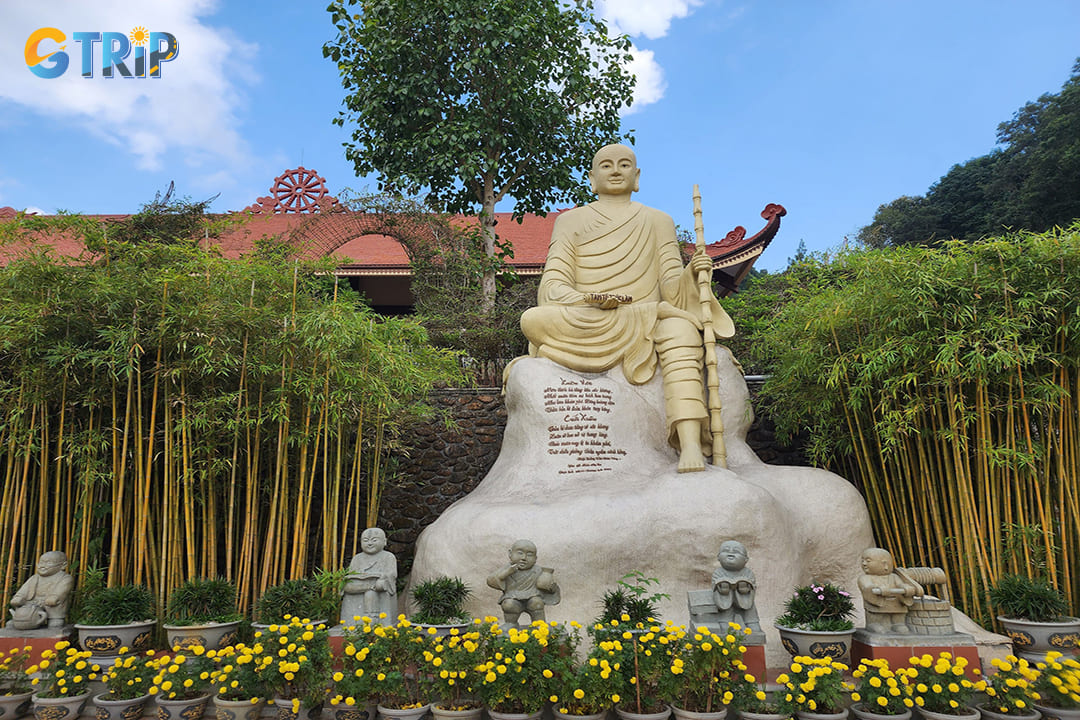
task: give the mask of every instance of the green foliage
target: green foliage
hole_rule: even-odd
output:
[[[643,572],[634,570],[628,573],[619,581],[617,588],[605,591],[601,601],[601,615],[594,621],[594,625],[604,625],[611,626],[621,623],[631,627],[652,622],[660,618],[655,603],[671,597],[668,593],[649,592],[650,586],[660,586],[659,579],[645,576]],[[628,621],[622,618],[627,615]]]
[[[790,297],[761,336],[774,373],[763,389],[780,432],[810,434],[810,452],[821,463],[849,460],[865,493],[880,545],[890,548],[900,565],[949,567],[954,602],[972,616],[990,618],[985,591],[1001,573],[1045,573],[1073,600],[1080,589],[1063,569],[1080,544],[1076,513],[1060,512],[1062,498],[1077,496],[1080,335],[1080,224],[1042,234],[1021,233],[969,243],[947,242],[937,248],[915,247],[846,251],[830,258],[815,258],[801,268],[801,282],[787,287]],[[1005,535],[996,531],[1005,521],[1040,528],[1029,541],[1045,552],[1006,548]]]
[[[156,618],[154,597],[150,590],[144,585],[125,584],[112,587],[99,588],[90,593],[85,593],[77,623],[89,625],[123,625]]]
[[[413,622],[432,625],[443,625],[459,622],[468,618],[463,606],[471,596],[471,590],[460,578],[441,576],[417,584],[411,592],[418,609],[412,618]]]
[[[1059,621],[1068,614],[1069,607],[1064,595],[1044,578],[1031,578],[1015,574],[1005,574],[990,588],[989,595],[990,602],[1002,616],[1036,622],[1054,622]]]
[[[785,627],[816,631],[844,631],[852,629],[853,625],[850,619],[854,614],[854,604],[849,593],[829,583],[813,584],[797,587],[793,595],[785,601],[783,614],[776,619],[776,624]]]
[[[220,578],[191,578],[176,588],[170,593],[166,610],[165,623],[175,625],[195,625],[219,622],[229,622],[240,619],[237,612],[236,599],[236,590],[230,581]]]
[[[255,617],[257,622],[264,624],[279,623],[288,615],[303,619],[327,621],[331,619],[327,614],[328,610],[323,600],[321,587],[318,580],[303,578],[285,581],[269,587],[263,593],[255,605]]]
[[[338,37],[324,46],[323,53],[337,65],[346,94],[345,109],[334,122],[353,129],[345,154],[360,175],[379,173],[380,190],[413,194],[425,190],[431,203],[450,212],[467,212],[480,207],[483,253],[489,260],[496,256],[493,208],[504,196],[514,197],[516,213],[541,212],[554,202],[578,202],[584,197],[583,171],[596,149],[619,138],[619,109],[630,103],[634,77],[627,71],[630,43],[625,36],[611,36],[603,22],[593,16],[591,0],[563,3],[556,0],[374,0],[357,5],[353,0],[333,0],[328,9]],[[485,271],[484,292],[487,310],[495,294],[494,269]]]
[[[900,246],[910,244],[936,244],[951,238],[970,240],[997,234],[1008,228],[1040,232],[1067,225],[1080,216],[1080,64],[1078,60],[1069,79],[1058,94],[1046,94],[1017,111],[1012,119],[998,127],[999,149],[956,165],[921,197],[902,197],[879,207],[871,224],[861,229],[858,236],[860,241],[870,247]]]
[[[89,254],[73,262],[33,249],[35,239],[60,233],[90,233],[100,224],[94,219],[62,215],[59,219],[24,217],[0,225],[2,239],[32,247],[0,270],[0,461],[13,469],[8,486],[27,502],[0,504],[0,517],[17,541],[12,557],[40,555],[51,537],[72,537],[72,566],[97,564],[115,569],[111,582],[147,584],[160,600],[186,577],[217,574],[231,566],[245,606],[262,587],[324,567],[343,567],[345,550],[377,514],[387,459],[403,423],[431,411],[425,396],[434,383],[456,383],[461,377],[456,355],[428,345],[426,331],[413,319],[379,318],[353,294],[328,292],[330,261],[304,262],[257,255],[228,261],[194,243],[145,241],[111,245],[108,255]],[[18,572],[0,562],[0,573],[18,587]],[[252,559],[253,552],[270,552],[273,562]]]

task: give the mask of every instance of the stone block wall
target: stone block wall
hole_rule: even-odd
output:
[[[450,421],[449,428],[443,418],[405,429],[406,448],[397,458],[397,480],[384,489],[380,511],[381,525],[388,533],[388,548],[398,556],[399,574],[404,575],[411,567],[414,544],[421,531],[455,501],[470,492],[487,473],[497,458],[506,424],[507,416],[500,388],[472,388],[468,389],[442,389],[433,393],[431,401]],[[755,407],[756,417],[747,437],[748,443],[765,463],[804,466],[809,465],[800,446],[782,446],[776,440],[773,423]],[[752,402],[761,383],[748,378]]]

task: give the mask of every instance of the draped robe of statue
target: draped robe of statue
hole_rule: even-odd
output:
[[[674,425],[681,420],[700,420],[703,437],[708,437],[708,421],[702,381],[701,303],[699,286],[689,269],[684,269],[672,219],[663,212],[632,202],[621,206],[596,202],[562,213],[556,221],[538,296],[538,306],[525,311],[520,324],[530,343],[530,355],[544,357],[575,371],[599,373],[621,364],[624,375],[633,384],[644,384],[652,378],[659,364],[663,374],[669,443],[676,447]],[[733,323],[710,292],[709,299],[716,336],[728,337],[734,334]],[[593,292],[630,297],[631,301],[610,309],[599,308],[586,299]]]

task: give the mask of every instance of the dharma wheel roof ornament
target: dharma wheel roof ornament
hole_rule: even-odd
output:
[[[269,196],[258,198],[256,202],[244,210],[258,214],[283,213],[301,213],[332,212],[341,210],[338,200],[329,194],[324,179],[314,171],[301,166],[292,170],[288,170],[274,180]]]

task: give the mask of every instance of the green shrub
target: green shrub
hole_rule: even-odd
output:
[[[1032,578],[1015,574],[1006,574],[990,590],[989,596],[991,603],[1001,615],[1007,618],[1023,619],[1038,622],[1053,622],[1061,619],[1068,614],[1069,606],[1062,593],[1043,578]]]

